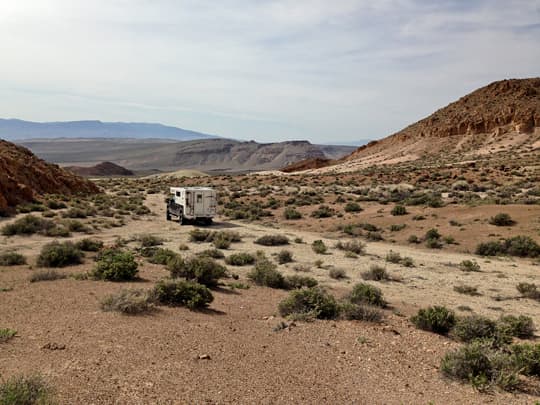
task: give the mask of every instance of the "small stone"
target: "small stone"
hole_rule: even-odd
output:
[[[210,360],[211,358],[211,356],[207,354],[201,354],[203,355],[199,355],[198,358],[200,360]]]

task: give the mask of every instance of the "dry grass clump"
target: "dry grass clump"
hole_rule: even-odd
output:
[[[466,285],[458,285],[453,287],[454,291],[455,291],[461,294],[473,296],[478,296],[482,295],[478,292],[478,287]]]
[[[225,259],[225,262],[230,265],[237,266],[241,266],[250,265],[254,263],[255,263],[256,259],[255,255],[245,252],[241,252],[243,253],[238,253],[232,254]]]
[[[10,266],[21,265],[26,264],[26,258],[21,254],[14,252],[8,252],[0,254],[0,266]]]
[[[379,265],[374,265],[370,266],[369,270],[361,273],[361,277],[365,280],[382,281],[390,281],[394,280],[390,275],[385,268]]]
[[[326,254],[328,249],[324,242],[321,240],[315,240],[312,244],[312,249],[315,253],[320,254]]]
[[[336,244],[336,248],[347,252],[351,252],[357,255],[361,255],[365,253],[365,249],[366,245],[360,241],[358,240],[350,240],[352,241],[348,241],[344,242],[340,241]]]
[[[460,270],[467,272],[479,272],[480,270],[480,266],[476,261],[468,260],[463,260],[459,265]]]
[[[101,308],[105,311],[113,311],[123,313],[121,314],[133,315],[152,312],[155,308],[154,301],[155,300],[152,294],[147,291],[139,289],[125,289],[117,293],[106,296],[101,302]]]
[[[533,283],[520,282],[516,287],[518,291],[523,297],[538,300],[540,300],[540,291],[537,286]]]
[[[52,389],[47,385],[42,377],[38,375],[32,375],[30,376],[16,376],[4,381],[0,385],[0,404],[5,405],[51,405],[57,402],[53,401]]]
[[[266,235],[259,237],[256,241],[255,239],[254,243],[265,246],[276,246],[285,245],[289,244],[289,240],[285,235],[281,235],[275,234],[277,235]]]
[[[60,279],[65,279],[67,276],[63,273],[59,272],[54,269],[48,269],[44,270],[37,270],[32,272],[28,280],[32,283],[35,282],[48,281],[52,281]]]
[[[347,278],[345,270],[340,268],[331,268],[329,271],[329,276],[333,279],[334,279],[338,280]]]
[[[12,329],[6,328],[0,328],[0,343],[4,343],[10,340],[17,335],[17,331]]]

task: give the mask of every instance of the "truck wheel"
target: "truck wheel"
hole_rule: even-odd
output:
[[[184,214],[180,214],[178,218],[178,222],[180,226],[181,225],[183,224],[183,218],[184,220],[183,215]]]
[[[208,226],[212,225],[213,221],[213,219],[211,218],[205,218],[204,223],[204,224]]]
[[[166,214],[166,220],[169,221],[171,220],[171,217],[169,212],[167,209]]]

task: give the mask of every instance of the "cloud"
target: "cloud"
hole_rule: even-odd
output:
[[[342,0],[251,1],[95,0],[91,2],[78,0],[21,0],[0,4],[0,49],[3,59],[0,69],[0,91],[9,92],[11,98],[1,97],[0,104],[3,114],[30,119],[54,120],[69,119],[149,120],[228,136],[262,140],[306,138],[318,141],[359,139],[384,136],[416,120],[469,91],[498,79],[539,75],[540,57],[537,45],[540,1],[446,1],[400,0],[364,1]]]

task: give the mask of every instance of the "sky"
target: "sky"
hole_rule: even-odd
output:
[[[96,119],[104,121],[155,122],[232,138],[266,142],[296,139],[306,139],[319,143],[340,143],[382,138],[424,117],[473,90],[496,80],[540,76],[540,0],[463,0],[459,1],[387,0],[219,0],[0,0],[0,117],[40,121],[58,121]]]

